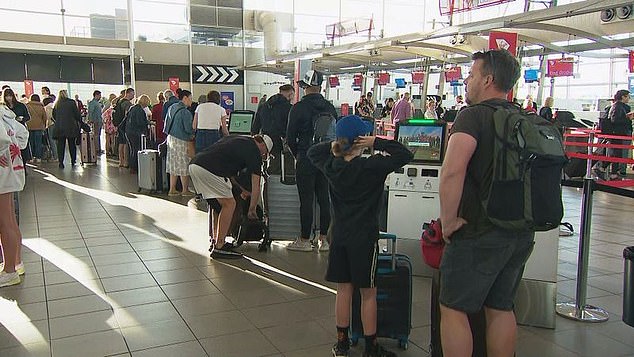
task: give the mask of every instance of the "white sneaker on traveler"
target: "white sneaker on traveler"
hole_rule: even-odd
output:
[[[313,250],[312,246],[309,240],[303,240],[298,238],[297,240],[289,244],[286,248],[289,250],[294,251],[298,251],[309,252]]]
[[[318,251],[321,252],[328,252],[329,250],[329,244],[327,240],[325,239],[320,239],[319,242],[319,246]]]
[[[15,285],[22,283],[19,275],[16,270],[16,272],[8,273],[4,271],[0,271],[0,287],[3,287]]]

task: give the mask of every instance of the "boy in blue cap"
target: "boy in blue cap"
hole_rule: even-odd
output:
[[[336,140],[329,143],[321,143],[309,148],[308,157],[317,168],[324,173],[329,183],[333,214],[331,224],[331,242],[326,280],[337,283],[336,310],[336,319],[338,340],[331,351],[335,357],[348,357],[350,344],[348,334],[350,322],[350,308],[354,286],[360,288],[361,297],[361,316],[366,344],[363,357],[386,357],[397,356],[392,352],[385,350],[377,343],[376,332],[377,309],[375,279],[377,261],[379,229],[378,214],[387,175],[411,161],[413,157],[412,153],[404,146],[396,141],[367,136],[372,130],[372,124],[364,121],[357,115],[342,117],[336,124]],[[366,148],[387,153],[390,155],[377,154],[367,157],[360,157]]]

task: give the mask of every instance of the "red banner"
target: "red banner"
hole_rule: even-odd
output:
[[[462,79],[462,75],[461,68],[460,66],[454,66],[456,67],[452,67],[445,70],[445,81],[448,82],[455,82],[461,79]]]
[[[169,87],[171,91],[175,94],[176,94],[176,90],[180,87],[180,79],[177,77],[171,77],[168,79],[169,83]]]
[[[517,54],[518,33],[499,32],[493,31],[489,33],[489,49],[504,49],[510,52],[514,56],[518,55]]]
[[[423,72],[412,72],[412,84],[420,84],[424,83],[425,73]]]
[[[259,102],[259,98],[256,96],[251,96],[251,104],[258,104]]]
[[[354,87],[359,86],[359,87],[362,86],[363,79],[363,75],[361,74],[355,74],[353,78],[353,85]]]
[[[573,76],[573,72],[574,58],[571,57],[569,58],[549,59],[547,63],[547,77],[558,77]]]
[[[339,86],[340,84],[339,78],[336,76],[332,76],[330,77],[329,78],[329,84],[331,88],[335,88]]]
[[[629,51],[628,61],[628,65],[629,71],[630,73],[634,73],[634,51]]]
[[[378,76],[378,85],[385,85],[389,83],[390,81],[390,77],[389,73],[379,73]]]
[[[26,98],[30,98],[30,97],[34,92],[33,80],[24,80],[25,94],[28,97]]]

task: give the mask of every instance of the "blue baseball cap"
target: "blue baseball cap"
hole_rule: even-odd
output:
[[[369,121],[365,121],[360,117],[356,115],[350,115],[340,118],[336,125],[336,135],[337,139],[347,138],[349,143],[345,150],[349,149],[352,145],[357,137],[367,135],[372,132],[373,128],[373,124]]]

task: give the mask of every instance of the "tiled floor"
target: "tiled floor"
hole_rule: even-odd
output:
[[[187,200],[136,194],[136,177],[102,161],[98,167],[58,170],[56,164],[45,164],[30,171],[27,186],[21,196],[21,227],[24,239],[25,280],[20,286],[0,289],[0,356],[204,356],[225,357],[288,356],[328,356],[334,337],[334,287],[322,280],[327,256],[316,253],[286,252],[282,242],[276,242],[271,253],[259,253],[253,244],[244,248],[247,259],[223,262],[207,258],[207,215],[187,206]],[[588,302],[611,311],[610,322],[598,324],[581,324],[558,318],[556,330],[520,327],[517,357],[603,356],[634,356],[634,330],[621,322],[622,276],[622,247],[634,244],[634,235],[630,230],[634,204],[628,199],[597,193],[595,200]],[[399,356],[427,356],[429,340],[429,278],[414,277],[413,327],[409,349]],[[575,289],[577,237],[560,240],[559,300],[572,300]],[[567,217],[578,229],[580,192],[566,188]],[[385,341],[388,346],[395,347],[395,342]],[[362,355],[357,348],[352,356]]]

